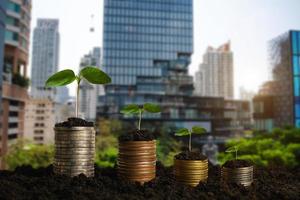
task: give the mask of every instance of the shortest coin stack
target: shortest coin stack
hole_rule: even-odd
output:
[[[249,166],[251,167],[232,168],[230,168],[222,167],[221,172],[222,179],[227,182],[231,183],[235,183],[243,185],[246,187],[250,186],[252,184],[253,180],[253,166]]]
[[[118,168],[118,175],[121,177],[134,182],[139,182],[142,184],[151,180],[155,178],[156,172],[156,141],[155,140],[151,141],[137,141],[119,142],[119,149],[118,164],[117,162]]]
[[[95,131],[93,127],[73,127],[69,128],[61,127],[55,127],[55,154],[53,168],[54,166],[54,173],[62,175],[63,174],[71,177],[76,176],[80,174],[84,174],[88,177],[94,176],[94,166],[95,144]]]
[[[174,164],[174,170],[175,176],[177,181],[181,183],[195,187],[196,186],[201,182],[206,182],[208,177],[208,160],[181,160],[175,159]]]

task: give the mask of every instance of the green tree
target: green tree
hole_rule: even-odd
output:
[[[24,165],[30,165],[34,168],[45,167],[51,164],[52,164],[54,156],[54,148],[53,146],[41,145],[36,145],[24,140],[18,140],[16,144],[11,145],[10,149],[8,153],[5,157],[5,161],[9,170],[14,170],[16,167]]]
[[[283,166],[292,167],[300,166],[300,129],[293,128],[287,127],[289,128],[283,129],[275,128],[271,133],[259,132],[255,132],[254,136],[253,138],[236,140],[231,140],[226,143],[226,147],[232,146],[239,145],[239,159],[243,159],[253,161],[257,166],[279,165]],[[219,162],[222,164],[228,160],[234,159],[234,155],[230,154],[220,153],[218,156]]]

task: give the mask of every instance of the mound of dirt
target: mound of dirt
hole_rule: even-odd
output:
[[[128,200],[149,199],[168,199],[172,200],[193,199],[207,199],[211,200],[216,199],[299,199],[300,195],[300,168],[288,170],[280,167],[272,168],[255,168],[255,181],[251,187],[247,189],[242,186],[234,184],[227,184],[220,181],[220,167],[209,166],[209,178],[207,183],[201,183],[195,188],[182,185],[175,181],[172,168],[166,168],[157,162],[157,177],[150,182],[140,185],[136,183],[130,183],[117,177],[116,168],[103,168],[95,167],[95,178],[88,178],[82,175],[72,178],[64,176],[57,176],[52,173],[52,166],[45,168],[33,169],[29,166],[18,167],[14,172],[4,171],[0,171],[0,199],[81,199],[106,199],[113,200],[124,199]]]

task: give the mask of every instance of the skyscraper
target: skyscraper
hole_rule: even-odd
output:
[[[3,67],[4,49],[4,40],[5,28],[6,10],[6,6],[7,2],[8,1],[4,0],[0,2],[0,86],[0,120],[0,136],[2,133],[1,129],[2,121],[2,117],[1,119],[2,111],[2,79]]]
[[[190,95],[193,91],[193,82],[192,77],[188,75],[188,66],[191,60],[191,55],[193,51],[193,9],[192,0],[151,0],[145,1],[127,0],[123,1],[111,0],[105,0],[104,19],[104,69],[112,78],[113,83],[105,87],[106,96],[105,103],[110,113],[118,113],[119,109],[126,104],[131,103],[160,102],[162,95]]]
[[[254,116],[256,122],[267,121],[275,127],[281,127],[287,125],[293,125],[300,128],[300,31],[294,31],[292,30],[277,37],[270,41],[269,51],[271,64],[272,68],[273,80],[264,84],[259,95],[254,98]],[[270,104],[271,101],[273,111],[271,116],[264,108],[268,108]],[[260,129],[264,129],[265,127],[261,125]]]
[[[94,121],[96,118],[97,99],[102,86],[96,85],[92,85],[84,80],[83,80],[80,86],[79,111],[83,116],[82,117],[88,120]],[[89,54],[85,55],[84,56],[81,60],[80,66],[80,70],[86,66],[95,66],[100,68],[100,65],[101,51],[99,47],[95,47]]]
[[[27,88],[29,81],[26,76],[28,60],[28,56],[30,33],[31,5],[31,0],[8,0],[6,8],[5,35],[4,62],[2,76],[3,74],[2,93],[2,105],[3,111],[2,120],[1,155],[5,155],[7,151],[9,143],[24,134],[24,110],[25,102],[28,98]]]
[[[230,47],[230,42],[229,42],[222,45],[218,48],[208,47],[206,52],[203,57],[203,63],[199,65],[199,70],[196,74],[195,89],[196,87],[195,93],[202,96],[206,96],[223,97],[227,99],[232,99],[234,96],[233,73],[233,54]]]
[[[59,21],[56,19],[37,19],[37,25],[34,30],[33,37],[32,57],[31,82],[31,95],[35,98],[46,97],[55,100],[55,88],[45,88],[45,82],[49,76],[58,71],[59,53]]]

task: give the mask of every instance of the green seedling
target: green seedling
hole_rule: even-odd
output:
[[[230,147],[224,151],[227,153],[231,153],[235,152],[235,157],[237,161],[238,155],[238,146],[234,146]]]
[[[144,112],[155,113],[160,113],[161,111],[161,109],[159,105],[154,104],[150,103],[147,103],[142,106],[141,106],[134,104],[130,104],[124,107],[121,111],[122,114],[129,115],[138,115],[139,117],[138,126],[138,130],[141,130],[141,125],[142,115]]]
[[[197,134],[201,135],[205,133],[206,133],[206,129],[202,127],[198,126],[193,126],[191,130],[190,130],[186,128],[182,128],[176,131],[175,136],[187,136],[188,134],[189,138],[189,150],[191,153],[192,149],[192,144],[191,146],[192,140],[192,134]]]
[[[55,87],[64,86],[70,84],[76,80],[77,85],[76,100],[76,117],[78,117],[79,101],[79,87],[81,80],[85,79],[88,82],[92,84],[106,84],[111,82],[111,78],[104,72],[99,69],[99,68],[92,66],[86,66],[80,71],[78,75],[75,75],[74,71],[68,69],[60,71],[54,74],[50,77],[48,79],[46,82],[45,86],[48,87]]]

